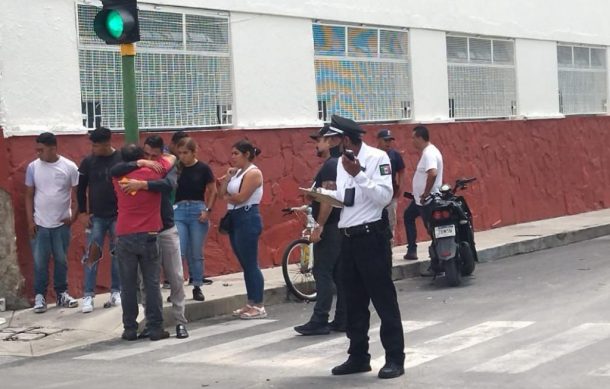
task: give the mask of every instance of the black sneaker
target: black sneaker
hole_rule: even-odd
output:
[[[138,336],[136,331],[134,330],[124,330],[121,336],[122,339],[125,340],[130,341],[134,341],[138,339]]]
[[[150,332],[150,336],[149,337],[151,341],[156,341],[169,338],[170,335],[168,331],[162,330],[156,330]]]
[[[346,326],[344,322],[338,322],[335,320],[329,323],[329,329],[335,332],[346,332]]]
[[[188,331],[187,330],[184,324],[179,324],[177,325],[176,326],[176,338],[180,339],[184,339],[189,337]]]
[[[368,372],[372,370],[370,364],[370,358],[360,359],[354,358],[350,356],[346,362],[333,368],[330,372],[334,375],[344,375],[357,373]]]
[[[404,364],[402,364],[390,361],[391,362],[386,362],[384,366],[380,370],[377,377],[384,379],[389,379],[398,377],[404,374]]]
[[[213,280],[207,278],[203,278],[202,281],[204,285],[209,285],[213,284]]]
[[[294,330],[300,334],[305,336],[316,335],[325,335],[330,334],[330,328],[328,324],[324,323],[318,323],[309,321],[311,322],[306,323],[306,324],[294,327]]]
[[[195,286],[193,289],[193,300],[200,301],[205,301],[205,298],[200,287]]]

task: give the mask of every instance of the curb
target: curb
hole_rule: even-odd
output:
[[[486,262],[520,254],[524,254],[541,250],[558,247],[603,236],[610,235],[610,224],[606,224],[577,230],[536,237],[518,242],[513,242],[494,247],[479,250],[478,254],[480,262]],[[194,321],[229,314],[234,310],[242,306],[246,297],[245,293],[203,302],[188,302],[185,309],[185,315],[188,321]],[[395,254],[393,258],[395,262],[392,271],[393,281],[420,276],[420,268],[428,268],[430,259],[405,262],[400,255]],[[264,300],[266,305],[272,305],[295,300],[285,286],[264,289]],[[163,313],[165,326],[175,325],[171,306],[164,305]]]

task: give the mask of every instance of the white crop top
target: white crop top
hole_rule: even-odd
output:
[[[236,175],[232,177],[228,183],[227,188],[227,192],[232,195],[238,193],[240,189],[242,182],[243,178],[248,171],[257,167],[252,163],[245,171],[239,170]],[[244,207],[250,205],[258,205],[262,199],[263,193],[263,186],[262,184],[254,190],[251,196],[242,203],[234,205],[232,204],[228,204],[228,209],[236,209]]]

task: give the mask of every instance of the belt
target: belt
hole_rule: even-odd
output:
[[[341,233],[347,237],[352,237],[359,236],[376,232],[381,232],[386,226],[386,222],[385,224],[383,220],[379,220],[374,222],[364,224],[351,227],[343,228],[340,229]]]

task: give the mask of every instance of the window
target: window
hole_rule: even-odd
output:
[[[559,44],[557,50],[559,73],[559,98],[560,112],[564,114],[585,114],[606,113],[607,92],[606,48]]]
[[[136,74],[138,105],[138,120],[140,128],[176,128],[230,125],[232,121],[232,87],[228,16],[192,11],[181,13],[139,10],[141,41],[137,43]],[[95,36],[93,29],[93,20],[99,9],[93,6],[78,4],[79,57],[83,120],[85,127],[94,127],[100,124],[114,129],[123,128],[121,61],[118,46],[107,45]]]
[[[514,61],[514,44],[513,40],[462,36],[447,35],[447,49],[449,92],[449,117],[460,119],[506,117],[516,115],[517,111],[516,90],[516,79]]]
[[[383,121],[398,120],[410,118],[412,104],[408,56],[408,36],[407,31],[376,28],[313,23],[316,80],[318,101],[318,115],[321,120],[329,121],[332,114],[338,114],[359,121]]]

